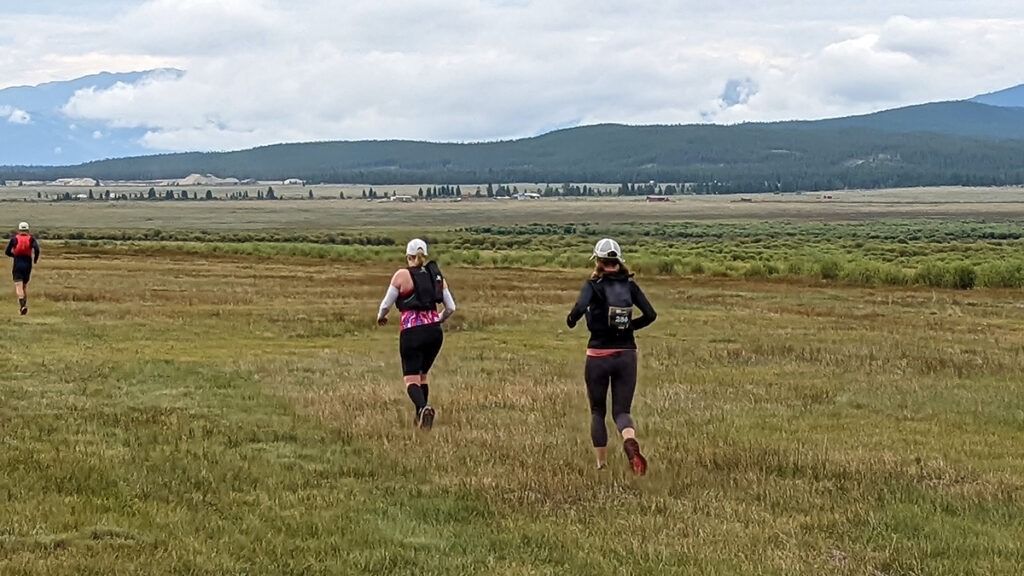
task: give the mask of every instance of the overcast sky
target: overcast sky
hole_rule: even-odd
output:
[[[966,98],[1024,83],[1024,4],[1007,0],[838,0],[713,2],[708,0],[221,0],[0,0],[0,88],[69,79],[103,71],[124,72],[169,67],[186,71],[138,85],[77,94],[64,109],[70,116],[106,120],[113,126],[147,126],[146,145],[159,150],[231,150],[271,143],[318,140],[403,139],[468,142],[531,136],[558,128],[597,123],[656,124],[716,123],[836,117],[926,102]]]

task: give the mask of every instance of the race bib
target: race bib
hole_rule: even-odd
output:
[[[629,328],[631,322],[632,308],[609,306],[609,326],[613,327],[619,330],[624,330]]]

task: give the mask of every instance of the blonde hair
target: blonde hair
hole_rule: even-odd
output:
[[[411,265],[415,267],[420,267],[425,266],[428,262],[428,258],[421,248],[417,252],[413,258],[415,258],[411,261]],[[411,254],[406,256],[412,256]]]
[[[591,279],[595,280],[601,277],[605,274],[606,270],[602,263],[600,258],[595,260],[595,268],[591,275]],[[618,260],[618,272],[630,275],[629,271],[626,267],[625,264]]]

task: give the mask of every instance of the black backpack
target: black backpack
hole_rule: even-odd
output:
[[[631,286],[633,282],[631,278],[617,278],[603,277],[595,280],[595,291],[601,298],[607,306],[608,312],[607,320],[609,328],[620,330],[625,330],[630,327],[633,307]]]
[[[397,302],[399,310],[436,310],[436,305],[443,301],[444,278],[436,262],[431,261],[421,267],[412,267],[408,268],[414,284],[413,292],[408,297]]]

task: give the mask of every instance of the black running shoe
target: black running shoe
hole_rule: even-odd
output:
[[[419,419],[419,427],[424,430],[431,430],[435,414],[435,410],[428,405],[422,409]]]
[[[20,313],[21,315],[25,315],[28,313],[28,309],[27,306],[22,306],[20,309]]]
[[[634,474],[641,476],[645,475],[647,470],[647,461],[641,453],[638,443],[635,439],[629,438],[624,443],[624,451],[629,459],[631,468]]]

